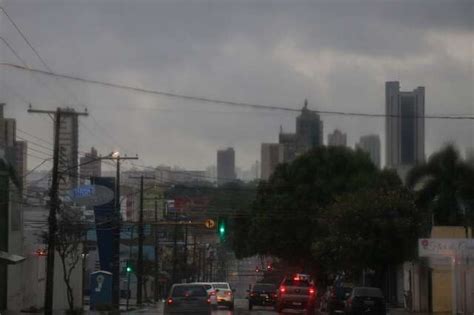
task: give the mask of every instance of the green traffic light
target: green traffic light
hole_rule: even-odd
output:
[[[219,230],[220,234],[224,234],[225,232],[225,227],[222,225]]]
[[[126,271],[128,272],[132,272],[132,268],[129,266],[127,266]]]

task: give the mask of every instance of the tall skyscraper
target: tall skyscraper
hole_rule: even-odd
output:
[[[261,179],[268,180],[274,171],[278,164],[283,161],[284,148],[282,144],[276,143],[261,143]]]
[[[78,165],[78,134],[79,136],[78,127],[78,117],[74,109],[68,108],[62,110],[61,115],[59,138],[60,157],[59,162],[59,169],[63,174],[59,187],[62,192],[65,192],[77,186],[79,173],[77,165]]]
[[[339,130],[337,129],[335,129],[333,133],[328,135],[328,146],[347,146],[347,135]]]
[[[308,110],[308,103],[306,99],[301,114],[297,117],[296,124],[296,132],[297,150],[298,154],[304,153],[313,148],[323,145],[323,123],[320,119],[320,117],[316,112]]]
[[[308,103],[306,99],[304,105],[301,111],[301,113],[296,120],[296,133],[284,133],[280,127],[279,142],[283,147],[283,158],[282,162],[291,162],[299,155],[303,154],[316,147],[323,145],[323,123],[317,113],[308,109]]]
[[[218,186],[225,184],[225,183],[234,181],[236,179],[235,166],[235,153],[233,148],[228,148],[224,150],[217,150],[217,180]]]
[[[425,160],[425,128],[424,124],[425,104],[425,87],[419,87],[412,91],[400,91],[400,82],[386,82],[385,88],[386,104],[386,165],[391,168],[400,169],[415,165]]]
[[[370,158],[375,165],[380,169],[381,167],[381,144],[380,137],[377,135],[365,135],[367,136],[362,136],[359,141],[356,145],[356,148],[360,149],[368,153]]]
[[[85,153],[85,156],[80,158],[80,182],[83,183],[88,179],[92,177],[101,177],[101,160],[100,160],[96,149],[92,146],[90,153]]]

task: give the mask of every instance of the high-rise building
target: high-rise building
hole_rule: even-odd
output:
[[[99,157],[96,148],[92,147],[90,152],[85,154],[85,156],[80,158],[80,182],[83,183],[88,179],[92,177],[101,177],[101,161]]]
[[[225,183],[234,181],[236,179],[235,166],[235,152],[233,148],[228,148],[224,150],[217,150],[217,180],[218,186],[225,184]]]
[[[77,186],[78,180],[78,139],[78,117],[76,111],[70,108],[66,108],[61,110],[61,116],[59,138],[59,147],[60,151],[59,168],[60,172],[62,172],[62,176],[59,187],[62,192],[65,192]]]
[[[367,136],[362,136],[359,141],[356,145],[356,148],[360,149],[368,153],[371,160],[380,170],[381,166],[381,144],[380,137],[377,135],[365,135]]]
[[[335,129],[333,133],[328,135],[328,146],[347,146],[347,135],[339,130],[337,129]]]
[[[20,186],[20,187],[24,187],[24,183],[26,182],[27,162],[27,142],[23,141],[15,141],[15,146],[16,164],[15,162],[16,172],[19,180]]]
[[[301,114],[297,117],[296,124],[296,128],[297,154],[302,154],[316,147],[323,145],[323,123],[320,119],[320,116],[315,112],[308,109],[308,103],[306,99]]]
[[[406,168],[417,164],[425,160],[425,127],[424,123],[425,105],[425,87],[419,87],[412,91],[400,91],[400,82],[386,82],[385,88],[386,104],[386,165],[391,168]]]
[[[283,147],[283,158],[282,162],[291,162],[299,155],[303,154],[316,147],[323,145],[323,123],[317,113],[308,109],[308,103],[306,99],[304,105],[301,111],[301,113],[296,120],[296,133],[284,133],[280,126],[279,142]]]
[[[261,179],[268,180],[274,171],[278,164],[283,161],[284,149],[284,145],[277,143],[261,143]]]

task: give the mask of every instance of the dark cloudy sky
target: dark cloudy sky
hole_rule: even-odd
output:
[[[280,1],[180,0],[158,1],[2,0],[2,5],[21,28],[52,69],[56,72],[165,91],[237,101],[300,108],[307,97],[312,109],[380,113],[384,113],[384,81],[399,80],[404,91],[426,86],[426,114],[474,114],[473,41],[474,1],[388,1],[333,0],[329,1]],[[217,149],[229,146],[235,147],[237,165],[247,167],[260,157],[260,142],[276,142],[280,124],[287,132],[295,129],[295,114],[249,110],[173,99],[48,78],[0,67],[0,100],[7,103],[6,114],[17,119],[19,128],[44,139],[51,139],[52,125],[48,118],[26,113],[27,102],[40,109],[68,105],[80,109],[87,107],[92,116],[80,120],[80,148],[84,151],[95,145],[103,155],[116,148],[129,154],[138,154],[145,165],[169,164],[198,170],[215,163]],[[447,142],[456,142],[461,149],[473,146],[474,125],[472,121],[430,121],[426,125],[427,155]],[[323,116],[325,137],[337,127],[348,134],[349,145],[353,145],[362,134],[379,133],[384,144],[384,118]],[[6,18],[0,15],[0,33],[31,67],[43,69],[41,64]],[[0,62],[20,63],[1,41]],[[30,168],[40,161],[31,159]]]

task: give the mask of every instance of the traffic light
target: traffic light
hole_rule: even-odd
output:
[[[131,266],[127,266],[126,268],[126,272],[128,273],[132,272],[132,267]]]
[[[219,236],[221,240],[225,240],[228,231],[227,230],[227,218],[225,217],[219,217],[217,227]]]
[[[273,266],[270,264],[268,264],[267,267],[267,271],[272,271],[273,270]]]

